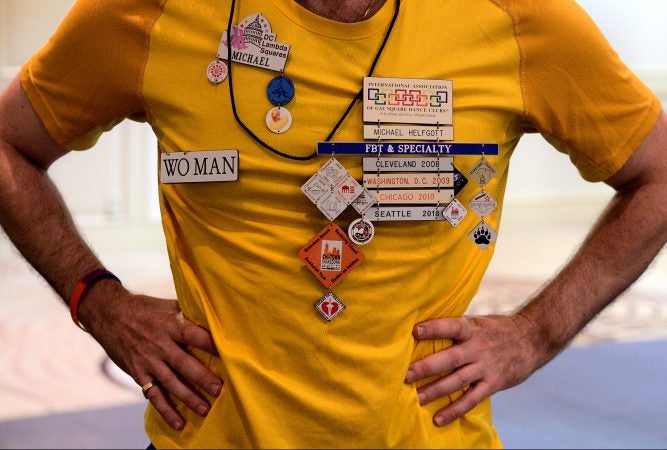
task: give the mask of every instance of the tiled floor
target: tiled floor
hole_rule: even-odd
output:
[[[0,414],[0,422],[72,413],[85,410],[113,411],[116,407],[131,406],[139,418],[143,399],[137,386],[106,361],[105,355],[92,339],[72,325],[66,309],[50,290],[24,263],[16,259],[0,266]],[[510,310],[537,288],[567,258],[574,246],[583,236],[583,229],[578,227],[552,229],[528,223],[520,224],[501,234],[489,274],[472,308],[472,312],[483,313]],[[658,260],[631,290],[597,318],[576,340],[575,345],[583,346],[599,341],[647,341],[667,338],[667,257],[663,251]],[[105,262],[116,271],[130,288],[157,295],[173,296],[166,258],[161,249],[150,252],[102,255]],[[91,447],[98,444],[79,436],[78,442],[90,442]]]

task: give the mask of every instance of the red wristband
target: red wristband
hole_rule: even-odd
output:
[[[78,310],[80,302],[89,289],[98,281],[104,279],[114,279],[120,283],[120,280],[111,272],[105,269],[97,269],[90,272],[77,282],[70,297],[69,306],[72,319],[76,325],[84,331],[88,332],[78,319]]]

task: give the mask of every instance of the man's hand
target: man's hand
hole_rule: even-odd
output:
[[[183,429],[184,420],[170,400],[171,395],[201,416],[205,416],[210,410],[210,405],[197,391],[202,391],[215,398],[221,391],[222,381],[189,352],[188,348],[197,348],[217,356],[217,352],[212,337],[208,331],[185,318],[176,301],[131,294],[114,281],[104,281],[97,284],[82,302],[79,313],[83,324],[101,345],[112,360],[141,386],[151,382],[155,384],[145,393],[148,399],[171,427],[177,430]],[[97,301],[103,297],[105,301]]]
[[[408,383],[436,375],[440,378],[418,389],[419,401],[424,404],[461,389],[466,391],[460,398],[435,414],[434,423],[442,425],[462,416],[490,395],[520,383],[564,349],[582,328],[626,289],[642,274],[667,242],[667,115],[662,113],[648,136],[621,169],[605,182],[616,190],[616,194],[572,259],[538,292],[513,315],[437,319],[417,324],[413,333],[417,339],[452,339],[452,346],[412,364],[406,377]]]
[[[434,423],[439,426],[447,424],[467,413],[486,398],[497,392],[519,384],[544,363],[544,358],[536,358],[539,349],[532,347],[535,341],[531,335],[535,332],[530,322],[519,315],[509,316],[484,316],[456,318],[442,318],[424,322],[416,325],[413,330],[414,337],[419,340],[436,339],[450,339],[452,343],[451,347],[414,362],[410,365],[405,381],[411,383],[434,376],[440,377],[417,390],[421,406],[460,390],[465,390],[464,394],[455,401],[435,414]]]

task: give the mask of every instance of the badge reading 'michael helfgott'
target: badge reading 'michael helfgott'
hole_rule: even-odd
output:
[[[276,35],[272,33],[271,25],[266,18],[259,13],[255,13],[245,18],[237,25],[232,27],[230,44],[232,55],[232,61],[280,72],[284,70],[290,49],[290,45],[276,41]],[[223,32],[218,51],[218,59],[229,60],[227,36],[229,34],[227,30]]]

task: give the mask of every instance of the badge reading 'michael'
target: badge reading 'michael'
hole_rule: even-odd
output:
[[[352,270],[364,261],[364,256],[360,249],[353,243],[342,229],[334,223],[330,223],[323,229],[299,251],[299,256],[304,262],[306,266],[325,287],[332,288],[337,284]]]
[[[245,17],[238,25],[232,27],[230,47],[232,52],[232,61],[279,72],[283,71],[290,51],[290,44],[278,42],[267,19],[258,12]],[[227,40],[230,33],[226,30],[222,34],[217,55],[219,59],[229,60],[228,44]]]

